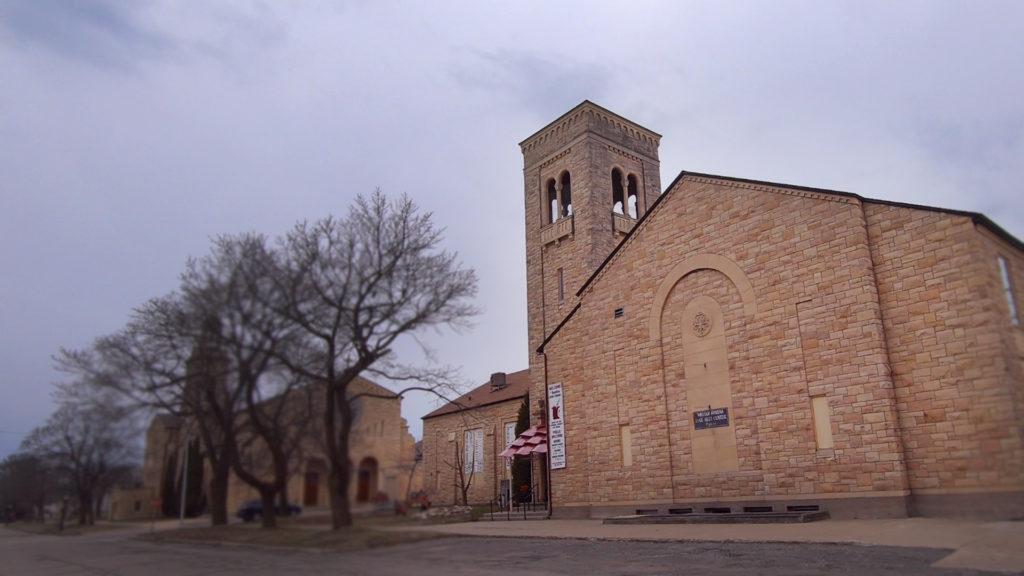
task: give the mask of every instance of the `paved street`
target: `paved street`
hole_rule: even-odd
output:
[[[86,535],[64,537],[29,535],[0,528],[0,576],[58,576],[100,575],[123,576],[274,575],[371,574],[377,576],[413,574],[437,575],[499,574],[504,576],[557,574],[594,576],[620,574],[705,574],[709,575],[772,574],[884,574],[953,576],[980,572],[929,566],[950,552],[943,549],[811,543],[789,544],[768,543],[644,542],[555,539],[452,537],[351,554],[148,543],[133,538],[143,528],[132,528]]]

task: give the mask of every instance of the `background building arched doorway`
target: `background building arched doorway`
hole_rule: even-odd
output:
[[[372,457],[367,457],[361,460],[358,469],[358,476],[356,502],[368,502],[375,496],[378,490],[378,463],[376,459]]]
[[[306,470],[304,477],[303,488],[303,506],[310,507],[315,507],[320,505],[321,499],[321,493],[323,484],[322,480],[326,477],[327,467],[325,462],[322,459],[316,458],[307,461]]]

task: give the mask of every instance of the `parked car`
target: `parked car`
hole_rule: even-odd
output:
[[[259,500],[252,500],[243,504],[236,512],[236,517],[240,518],[243,522],[249,523],[259,518],[263,515],[263,503]],[[296,516],[301,514],[302,510],[299,506],[292,504],[288,504],[288,514],[292,516]],[[284,514],[284,508],[278,505],[277,512],[280,516]]]

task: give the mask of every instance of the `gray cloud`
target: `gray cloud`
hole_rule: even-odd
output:
[[[111,0],[35,0],[6,2],[0,8],[0,23],[9,35],[22,44],[47,51],[59,56],[93,64],[120,68],[133,67],[139,60],[154,57],[167,51],[170,47],[168,39],[142,22],[138,15],[145,7],[140,3],[125,3]]]
[[[461,52],[461,57],[451,72],[453,78],[459,85],[469,89],[482,91],[493,97],[512,100],[538,114],[549,114],[551,110],[568,109],[585,99],[600,100],[606,95],[611,73],[600,65],[568,61],[561,61],[534,53],[516,49],[482,50],[469,48]]]

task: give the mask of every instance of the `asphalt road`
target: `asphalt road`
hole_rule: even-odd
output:
[[[874,574],[951,576],[984,573],[928,567],[933,562],[947,554],[948,550],[826,544],[791,544],[680,542],[669,543],[505,538],[446,538],[351,554],[151,543],[135,539],[132,529],[77,536],[51,536],[29,535],[0,528],[0,576],[165,576],[233,576],[359,574],[382,576],[415,574],[455,576],[477,574],[509,576],[570,575],[576,576],[681,574],[692,575]]]

